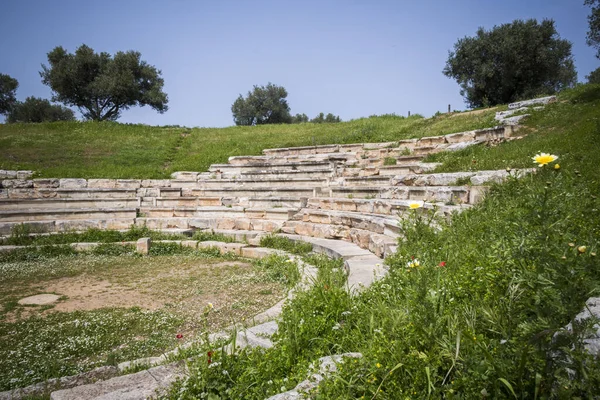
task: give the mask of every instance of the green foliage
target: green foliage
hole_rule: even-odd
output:
[[[393,157],[385,157],[384,160],[384,164],[382,165],[387,166],[396,165],[397,163],[397,159]]]
[[[12,123],[35,123],[61,121],[75,121],[75,116],[73,111],[63,106],[51,104],[48,100],[30,96],[23,102],[16,102],[8,114],[7,118],[7,122]]]
[[[572,45],[569,41],[561,39],[556,31],[553,20],[545,20],[539,23],[534,18],[526,21],[518,20],[495,27],[489,31],[479,27],[475,37],[464,37],[454,44],[454,51],[450,52],[443,73],[458,82],[466,102],[471,108],[507,103],[544,94],[551,94],[574,85],[576,81],[576,74],[571,52]]]
[[[270,124],[291,123],[292,119],[289,106],[286,99],[288,93],[284,87],[269,83],[265,86],[259,86],[255,85],[252,92],[249,91],[246,98],[240,94],[231,107],[234,121],[236,125],[252,126],[257,125]]]
[[[73,54],[69,53],[62,47],[57,47],[48,53],[49,66],[43,65],[40,73],[43,83],[53,90],[53,100],[69,105],[78,107],[86,119],[98,121],[108,120],[113,121],[119,118],[121,112],[133,106],[149,106],[160,113],[167,111],[168,96],[162,91],[164,83],[161,72],[141,59],[141,53],[134,51],[118,52],[113,56],[105,52],[95,53],[93,49],[82,44]]]
[[[597,49],[596,57],[600,59],[600,0],[585,0],[584,4],[591,7],[591,13],[588,17],[589,29],[587,33],[587,44]]]
[[[0,73],[0,115],[7,114],[12,108],[16,102],[16,91],[18,87],[18,81],[8,75]]]
[[[336,116],[331,113],[328,113],[325,117],[324,113],[321,112],[314,118],[309,121],[312,123],[337,123],[341,122],[340,116]]]
[[[73,256],[77,254],[73,248],[67,245],[49,245],[45,246],[41,246],[22,248],[6,252],[0,252],[0,263],[28,262],[29,261],[40,260],[64,256]]]
[[[259,271],[263,272],[267,280],[283,284],[288,288],[292,288],[300,281],[300,274],[297,263],[282,255],[273,254],[254,261],[254,264],[259,267]]]
[[[301,114],[297,114],[294,116],[292,116],[291,123],[294,124],[305,123],[309,122],[309,119],[307,115],[303,113]]]
[[[301,255],[306,255],[312,251],[312,244],[300,241],[294,241],[288,238],[274,235],[269,235],[261,237],[260,242],[260,246],[263,247],[278,249],[294,254]]]
[[[589,84],[600,84],[600,67],[595,70],[591,72],[590,73],[590,74],[586,76],[586,80],[587,79]]]

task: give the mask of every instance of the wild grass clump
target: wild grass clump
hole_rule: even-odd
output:
[[[106,230],[102,230],[95,228],[90,228],[83,232],[68,232],[53,234],[36,234],[29,225],[21,224],[14,226],[10,236],[2,240],[0,244],[5,245],[28,246],[43,246],[76,243],[109,243],[135,241],[141,238],[149,237],[153,240],[185,240],[190,238],[183,235],[177,234],[169,234],[151,230],[146,227],[138,227],[133,225],[126,231]]]
[[[269,235],[261,237],[260,242],[260,246],[270,248],[282,250],[293,254],[300,255],[306,255],[312,251],[312,244],[300,241],[295,241],[288,238],[274,235]]]

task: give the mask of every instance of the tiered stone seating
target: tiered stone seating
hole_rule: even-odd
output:
[[[433,152],[458,149],[509,136],[512,131],[498,127],[449,135],[382,143],[312,146],[264,150],[261,156],[230,156],[229,163],[212,165],[207,172],[185,171],[174,173],[170,179],[32,179],[30,171],[3,171],[0,192],[0,234],[7,235],[15,225],[23,223],[42,231],[61,231],[91,227],[125,229],[130,225],[169,230],[204,230],[258,232],[283,232],[325,238],[339,238],[354,242],[378,255],[385,255],[397,240],[397,213],[404,205],[403,200],[415,200],[441,204],[449,211],[454,204],[474,204],[485,191],[487,182],[504,179],[509,173],[426,174],[438,165],[422,162],[425,155]]]

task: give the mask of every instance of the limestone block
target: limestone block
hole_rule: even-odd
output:
[[[475,186],[480,186],[485,184],[489,184],[493,182],[496,183],[501,183],[509,176],[509,172],[502,170],[497,171],[486,171],[486,173],[479,173],[471,177],[470,180],[471,184]]]
[[[0,199],[7,199],[8,197],[8,190],[4,189],[0,189]]]
[[[88,179],[88,188],[97,188],[108,189],[112,189],[117,187],[116,182],[118,181],[115,179]]]
[[[0,179],[17,179],[17,171],[11,170],[0,170]]]
[[[70,245],[74,250],[79,252],[90,251],[99,246],[101,244],[99,243],[92,243],[86,242],[88,243],[71,243]]]
[[[8,189],[18,189],[33,188],[33,181],[31,180],[15,179],[6,179],[2,181],[2,187]]]
[[[171,174],[171,178],[173,179],[180,180],[196,181],[198,177],[199,172],[183,171],[178,171],[180,172],[175,172]]]
[[[20,170],[16,172],[18,173],[17,174],[16,178],[19,179],[26,180],[31,179],[33,175],[33,171],[27,170]]]
[[[8,198],[15,199],[20,199],[43,198],[49,198],[56,197],[57,195],[56,191],[41,192],[34,189],[8,189]]]
[[[447,143],[451,144],[455,144],[457,143],[473,141],[475,138],[475,131],[470,131],[466,132],[462,132],[448,135],[445,136],[446,140]]]
[[[116,183],[116,188],[127,189],[136,189],[140,188],[141,184],[141,180],[133,179],[118,179]]]
[[[236,223],[236,219],[230,218],[223,218],[218,220],[217,221],[217,229],[224,229],[228,230],[235,229]]]
[[[151,246],[152,241],[151,238],[141,238],[137,240],[136,245],[136,249],[137,253],[144,255],[150,254],[149,253]]]
[[[542,105],[548,104],[556,101],[556,96],[547,96],[549,97],[545,97],[534,99],[522,101],[509,104],[508,106],[509,110],[516,109],[523,107],[528,107],[541,104]]]
[[[460,142],[452,144],[446,147],[445,151],[458,151],[464,149],[473,145],[480,144],[482,143],[482,141],[474,140],[472,141]]]
[[[242,249],[248,246],[246,244],[238,243],[222,243],[220,247],[222,253],[232,253],[238,256],[242,254]]]
[[[443,136],[432,136],[430,137],[424,137],[419,139],[418,141],[418,145],[421,146],[430,146],[434,145],[445,144],[447,139]]]
[[[236,219],[235,221],[234,219],[235,227],[233,227],[237,230],[252,230],[253,225],[250,220],[246,219]]]
[[[484,186],[472,186],[469,191],[468,202],[470,204],[475,204],[479,202],[483,199],[489,188]]]
[[[59,186],[59,180],[55,178],[47,178],[45,179],[34,179],[33,182],[33,187],[36,188],[58,188]]]
[[[65,179],[60,179],[59,182],[59,187],[63,189],[73,189],[86,188],[87,186],[87,180],[85,179],[79,179],[67,178]]]
[[[141,180],[141,187],[150,188],[170,187],[171,185],[171,181],[167,179],[163,179],[159,180],[155,179],[149,179],[145,180]]]
[[[137,190],[137,196],[140,197],[160,197],[160,189],[156,188],[140,188],[138,189]]]

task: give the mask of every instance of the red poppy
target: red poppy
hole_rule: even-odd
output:
[[[213,353],[212,351],[208,351],[207,354],[208,360],[207,358],[207,363],[210,364],[212,363],[212,357]]]
[[[411,259],[414,260],[415,258],[415,256],[411,256]]]
[[[182,339],[183,337],[183,335],[181,334],[177,334],[176,337],[178,339]]]
[[[446,265],[446,263],[447,262],[443,261],[439,263],[440,268],[441,267],[445,267]]]

